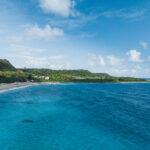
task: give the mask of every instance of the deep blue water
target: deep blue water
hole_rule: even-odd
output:
[[[69,84],[47,85],[41,85],[7,91],[0,94],[0,150],[150,150],[150,84],[146,83],[138,83],[134,84]]]

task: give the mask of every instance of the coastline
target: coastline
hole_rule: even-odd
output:
[[[13,89],[17,88],[30,86],[35,85],[39,85],[37,83],[27,82],[16,82],[14,83],[1,83],[0,86],[0,91],[5,91],[6,90]]]
[[[0,86],[0,91],[2,91],[6,90],[19,88],[24,87],[35,85],[46,84],[60,84],[60,82],[38,82],[40,83],[36,82],[35,83],[33,82],[16,82],[14,83],[1,83]]]
[[[14,83],[0,83],[0,92],[13,89],[26,87],[35,85],[46,84],[59,84],[62,82],[16,82]]]
[[[61,82],[34,82],[36,83],[32,82],[17,82],[13,83],[1,83],[0,86],[0,92],[3,91],[13,89],[24,87],[35,85],[46,84],[61,84]],[[150,82],[117,82],[120,83],[150,83]],[[66,82],[68,84],[71,82]],[[71,83],[73,83],[72,81]]]

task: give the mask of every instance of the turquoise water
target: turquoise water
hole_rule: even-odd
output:
[[[46,85],[42,85],[34,86],[12,90],[0,93],[0,150],[150,150],[150,84],[138,83],[134,84],[68,84]]]

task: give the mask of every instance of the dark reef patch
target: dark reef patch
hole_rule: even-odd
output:
[[[27,120],[22,120],[23,123],[33,123],[33,120],[31,120],[25,119]]]
[[[27,102],[27,104],[40,104],[37,102]]]

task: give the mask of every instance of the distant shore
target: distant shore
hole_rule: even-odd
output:
[[[59,84],[62,82],[35,82],[37,83],[31,82],[17,82],[13,83],[1,83],[0,86],[0,91],[12,89],[23,87],[32,86],[33,85],[48,84]],[[150,82],[118,82],[121,83],[150,83]],[[70,83],[69,81],[68,83]]]

